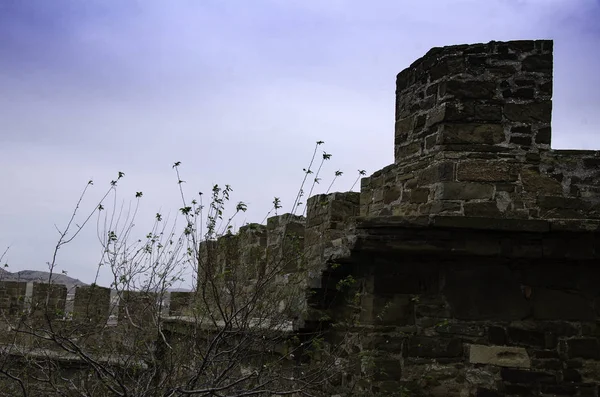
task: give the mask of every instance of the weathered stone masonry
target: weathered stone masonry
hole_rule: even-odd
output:
[[[395,163],[361,181],[360,216],[356,221],[356,242],[352,245],[350,258],[342,258],[358,281],[357,290],[361,297],[360,321],[355,330],[354,356],[370,357],[371,366],[360,366],[363,389],[384,395],[489,396],[599,396],[600,366],[600,152],[551,150],[552,41],[517,41],[435,48],[398,75],[396,98]]]
[[[307,305],[318,312],[325,310],[333,323],[351,324],[346,359],[354,365],[339,386],[357,383],[352,395],[413,396],[598,396],[600,384],[600,151],[551,150],[552,41],[514,41],[435,48],[398,75],[396,83],[395,163],[362,180],[361,193],[348,192],[310,197],[306,218],[286,215],[270,218],[266,226],[248,225],[214,243],[227,248],[218,251],[217,266],[243,266],[250,278],[264,270],[264,256],[283,255],[282,240],[296,241],[313,271],[307,284],[313,289]],[[111,292],[102,289],[93,300],[88,290],[77,290],[74,316],[107,316]],[[25,303],[15,297],[25,294],[25,284],[0,282],[0,310],[18,312]],[[191,296],[185,292],[170,295],[170,316],[182,315]],[[343,301],[337,295],[336,283],[348,275],[355,280]],[[347,327],[333,327],[331,337],[335,337]],[[304,326],[315,320],[308,315]],[[87,306],[95,301],[100,307]],[[65,301],[58,295],[57,304]]]
[[[599,218],[600,158],[596,151],[551,151],[552,41],[517,41],[435,48],[398,75],[396,88],[395,163],[363,180],[361,192],[361,216],[405,216],[439,214],[528,219],[536,218],[557,219]]]

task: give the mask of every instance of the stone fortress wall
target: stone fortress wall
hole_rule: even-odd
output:
[[[498,42],[435,48],[398,75],[396,85],[395,163],[362,180],[361,193],[335,193],[308,198],[307,218],[287,215],[271,217],[265,225],[249,225],[215,243],[230,244],[232,254],[217,259],[220,267],[243,265],[251,274],[261,271],[263,254],[277,253],[287,235],[296,238],[307,262],[317,269],[310,277],[309,306],[328,313],[333,323],[351,324],[347,358],[357,365],[343,382],[358,381],[358,389],[369,395],[502,397],[507,396],[599,396],[600,388],[600,151],[555,150],[551,148],[552,74],[552,40]],[[35,301],[47,285],[6,282],[0,284],[0,310],[15,313]],[[81,287],[75,294],[73,317],[81,313],[106,316],[111,306],[111,291],[97,287],[91,300],[90,287]],[[190,298],[190,293],[172,292],[164,315],[181,316]],[[331,298],[336,282],[350,275],[353,280],[344,300]],[[60,312],[64,306],[66,291],[57,286],[52,301]]]

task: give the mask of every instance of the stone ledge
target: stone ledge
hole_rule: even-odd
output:
[[[424,215],[414,217],[394,216],[356,217],[357,229],[377,229],[401,227],[408,228],[450,228],[479,230],[526,232],[544,233],[553,231],[570,232],[600,232],[600,220],[587,219],[577,220],[564,220],[510,219],[479,217],[451,216],[431,216]]]

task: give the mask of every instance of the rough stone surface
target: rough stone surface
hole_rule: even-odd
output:
[[[493,365],[502,367],[525,368],[531,368],[531,361],[527,352],[526,349],[517,347],[499,346],[471,345],[469,347],[469,362],[472,364],[482,364]]]
[[[306,218],[286,214],[270,218],[266,226],[254,225],[241,228],[238,234],[201,244],[201,260],[212,259],[204,271],[215,274],[234,268],[246,271],[249,280],[264,271],[270,260],[287,258],[289,243],[303,256],[290,262],[285,272],[308,270],[306,306],[316,315],[302,319],[325,330],[330,341],[344,341],[345,360],[353,364],[336,387],[336,395],[377,395],[489,397],[532,396],[599,396],[600,381],[600,151],[551,150],[552,44],[551,40],[499,42],[435,48],[396,76],[395,162],[361,181],[361,191],[313,196],[307,200]],[[75,313],[86,318],[108,315],[110,291],[102,289],[81,289],[75,297]],[[0,312],[15,315],[30,304],[31,290],[25,283],[0,282]],[[170,316],[183,314],[192,293],[171,294]],[[57,310],[64,304],[61,290],[37,286],[33,294],[38,299],[49,291]],[[353,281],[346,291],[337,291],[337,282],[350,275]],[[221,247],[216,258],[207,258],[208,248]],[[131,295],[132,309],[141,297]],[[199,290],[206,274],[198,274]]]

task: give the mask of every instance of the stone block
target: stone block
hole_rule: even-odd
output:
[[[527,56],[522,62],[522,70],[530,72],[539,72],[552,73],[552,68],[553,58],[552,54],[536,54]]]
[[[442,119],[438,121],[460,122],[465,121],[469,121],[476,122],[480,121],[489,122],[500,122],[502,119],[502,109],[501,105],[484,103],[477,101],[468,101],[464,102],[452,101],[443,104],[440,108],[444,110]]]
[[[490,326],[487,331],[489,344],[490,343],[496,345],[506,345],[507,343],[507,338],[506,331],[503,327],[497,326]]]
[[[424,203],[428,202],[429,194],[430,194],[430,190],[426,188],[417,188],[419,189],[414,189],[410,191],[408,195],[409,197],[409,201],[412,203]]]
[[[498,207],[495,201],[486,201],[484,202],[467,202],[463,204],[464,214],[465,216],[482,217],[498,217],[502,216],[502,213]]]
[[[397,144],[401,143],[406,142],[408,136],[411,131],[412,133],[413,125],[413,117],[407,117],[396,121],[395,126],[395,138]]]
[[[540,320],[595,321],[597,317],[593,306],[593,302],[582,295],[568,291],[564,291],[556,289],[540,288],[535,288],[532,295],[533,307],[533,317]]]
[[[396,145],[395,150],[395,157],[396,163],[400,162],[408,158],[415,156],[421,152],[421,142],[414,142],[404,145]]]
[[[481,144],[494,145],[499,144],[505,141],[505,136],[504,127],[499,124],[476,124],[478,123],[466,124],[444,124],[441,133],[441,144]]]
[[[514,383],[527,384],[538,383],[553,384],[557,382],[556,375],[548,372],[544,372],[530,371],[522,369],[504,368],[501,371],[501,376],[503,380]]]
[[[108,288],[97,286],[79,286],[75,292],[75,296],[73,314],[74,319],[81,321],[89,321],[94,320],[103,321],[107,319],[110,313],[111,305],[111,290]]]
[[[535,136],[535,142],[539,144],[551,145],[551,127],[543,127],[538,130]]]
[[[410,357],[435,358],[451,358],[463,356],[463,345],[461,340],[457,338],[442,338],[418,336],[409,338],[408,343],[407,356]]]
[[[522,136],[512,135],[510,138],[510,143],[518,145],[524,147],[530,147],[532,144],[532,137],[530,136]]]
[[[575,338],[566,340],[568,358],[573,358],[594,359],[596,360],[600,359],[600,341],[596,338]]]
[[[526,123],[534,123],[536,122],[551,123],[552,103],[548,99],[548,101],[528,103],[506,103],[503,110],[504,116],[510,121]]]
[[[496,161],[475,160],[471,161],[463,161],[458,164],[457,169],[457,181],[490,182],[512,182],[517,180],[518,176],[514,169],[514,166],[505,161]]]
[[[524,191],[544,195],[561,195],[563,190],[561,183],[545,174],[541,174],[538,170],[525,168],[520,172]]]
[[[516,368],[531,368],[531,361],[527,351],[523,348],[517,347],[499,346],[469,345],[469,362],[472,364],[482,364]]]
[[[493,319],[498,321],[505,320],[519,320],[528,316],[531,310],[529,301],[522,295],[520,283],[516,275],[512,273],[507,266],[470,266],[448,268],[445,274],[445,282],[443,293],[450,307],[453,317],[464,320],[482,320]]]
[[[464,57],[460,56],[447,56],[438,60],[429,70],[429,75],[432,82],[444,77],[454,75],[465,71],[465,64]]]
[[[504,90],[502,93],[504,98],[510,98],[529,99],[533,99],[535,95],[535,92],[533,88],[516,88],[518,89],[514,89]]]
[[[546,337],[544,333],[539,331],[520,328],[514,327],[507,327],[507,333],[510,343],[521,346],[534,347],[542,348],[546,347]]]
[[[418,176],[417,183],[420,186],[424,186],[433,184],[438,182],[449,181],[454,180],[454,169],[455,165],[450,162],[442,162],[430,166],[421,171]]]
[[[385,204],[389,204],[395,201],[399,200],[402,193],[401,187],[397,186],[388,186],[390,187],[385,187],[383,193],[383,203]]]
[[[429,211],[426,213],[437,214],[445,214],[449,213],[456,214],[462,212],[462,201],[458,200],[453,201],[447,200],[435,200],[427,204],[428,208],[423,208],[423,205],[421,208]]]
[[[493,99],[496,93],[496,83],[493,81],[469,80],[451,80],[439,84],[439,95],[444,96],[448,95],[460,99]]]
[[[476,397],[503,397],[506,395],[505,394],[496,390],[489,389],[485,388],[478,388],[476,393]]]
[[[483,199],[491,199],[495,190],[492,185],[478,183],[464,182],[443,182],[435,185],[435,199],[444,200],[460,200]]]

